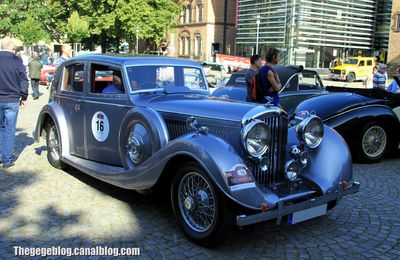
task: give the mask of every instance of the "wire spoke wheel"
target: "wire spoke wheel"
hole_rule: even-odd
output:
[[[378,126],[375,125],[367,129],[364,134],[362,140],[362,148],[364,152],[368,157],[375,158],[381,156],[384,152],[386,148],[387,144],[387,136],[385,131],[382,127]]]
[[[190,172],[184,175],[179,184],[178,193],[178,202],[180,211],[185,222],[190,228],[198,232],[207,232],[212,226],[216,217],[216,204],[215,199],[216,195],[207,180],[201,175],[195,172]]]

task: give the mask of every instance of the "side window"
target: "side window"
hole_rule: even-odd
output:
[[[79,92],[83,92],[84,78],[84,65],[80,64],[74,64],[76,65],[71,65],[65,68],[63,76],[63,81],[62,90],[64,91]]]
[[[183,72],[184,74],[184,86],[189,88],[192,89],[204,89],[205,87],[205,83],[203,80],[203,78],[200,70],[196,68],[184,68]]]
[[[365,61],[363,60],[361,60],[359,64],[359,66],[365,66]]]
[[[91,86],[90,91],[91,93],[114,94],[120,94],[125,93],[125,91],[122,77],[121,70],[114,68],[109,66],[96,64],[92,64],[90,79],[91,81]]]
[[[373,64],[372,65],[372,60],[367,60],[367,66],[372,66]]]

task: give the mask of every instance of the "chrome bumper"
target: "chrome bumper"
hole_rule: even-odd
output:
[[[342,197],[351,194],[358,192],[360,184],[359,182],[354,182],[353,185],[348,187],[344,189],[342,183],[339,183],[339,188],[337,192],[332,193],[322,196],[318,197],[302,202],[285,206],[283,201],[278,202],[277,207],[278,208],[247,216],[243,215],[237,216],[237,226],[244,226],[253,224],[273,219],[277,219],[276,221],[277,225],[281,225],[282,217],[290,214],[296,212],[308,209],[322,205],[335,200],[339,202]]]

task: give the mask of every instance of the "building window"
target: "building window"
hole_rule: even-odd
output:
[[[200,35],[196,35],[195,38],[195,56],[201,56],[201,37]]]
[[[185,23],[185,13],[183,10],[180,14],[180,23],[183,24]]]
[[[190,36],[182,36],[180,39],[180,55],[189,56],[190,54]]]
[[[188,19],[188,23],[191,23],[192,21],[192,14],[193,10],[192,5],[190,5],[186,8],[188,9],[189,18]]]
[[[192,7],[193,6],[189,5],[187,7],[186,5],[184,19],[184,23],[191,23],[192,21]]]
[[[203,17],[203,6],[200,2],[198,5],[197,3],[197,22],[202,22],[203,20],[202,15]]]
[[[398,14],[397,17],[397,31],[400,31],[400,14]]]

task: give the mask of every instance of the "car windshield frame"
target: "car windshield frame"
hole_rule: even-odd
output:
[[[200,91],[203,92],[209,92],[209,88],[207,82],[206,77],[202,68],[197,66],[179,65],[175,64],[161,65],[153,64],[147,65],[128,65],[124,67],[124,72],[127,79],[127,85],[130,94],[142,93],[158,91],[163,91],[166,87],[171,88],[180,88],[184,87],[191,91],[196,92]],[[134,87],[132,82],[138,80],[132,77],[132,72],[129,72],[130,69],[134,69],[136,68],[158,69],[161,68],[173,68],[173,82],[169,85],[164,85],[160,86],[159,83],[162,82],[164,83],[167,82],[166,80],[162,81],[157,81],[155,78],[154,81],[145,81],[139,82],[137,87]],[[203,81],[203,88],[192,88],[186,85],[175,85],[176,77],[184,81],[183,83],[186,84],[184,77],[187,76],[197,76],[198,78],[199,86]],[[154,84],[154,87],[140,88],[140,85],[147,82]],[[185,73],[184,71],[185,69],[194,70],[197,74]],[[181,75],[177,75],[176,72],[177,69],[181,70]],[[157,72],[153,75],[156,76]]]

